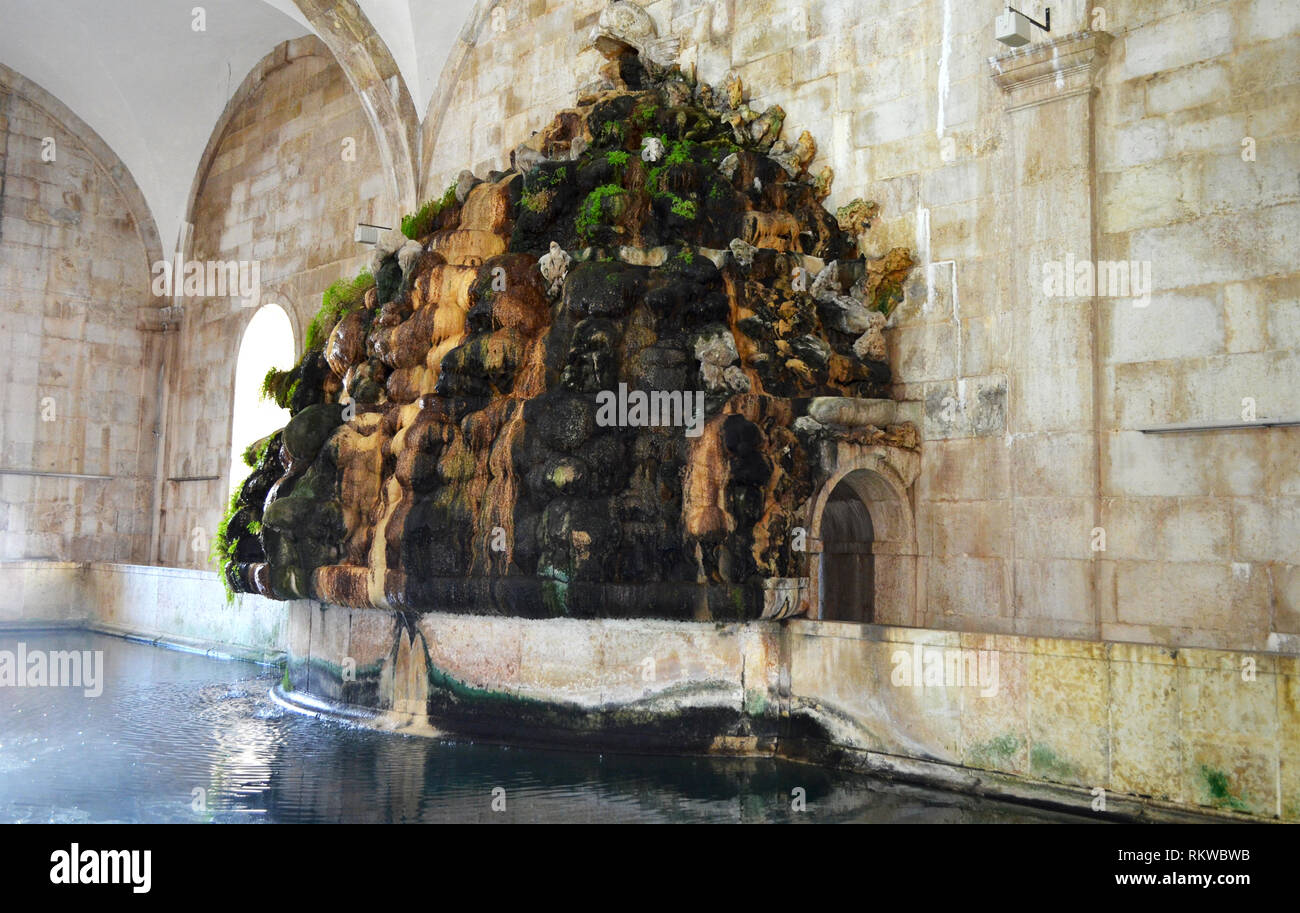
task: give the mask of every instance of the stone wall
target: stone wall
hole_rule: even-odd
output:
[[[1154,292],[1147,308],[1111,298],[1100,301],[1101,524],[1109,534],[1101,570],[1098,606],[1104,635],[1113,639],[1204,643],[1297,651],[1300,636],[1300,439],[1296,428],[1153,436],[1138,435],[1133,429],[1170,423],[1240,421],[1252,407],[1258,419],[1300,418],[1300,267],[1295,256],[1300,207],[1300,5],[1283,1],[1199,4],[1194,11],[1137,4],[1125,12],[1132,31],[1113,48],[1098,103],[1098,246],[1102,259],[1151,261]]]
[[[974,769],[980,778],[999,773],[1028,781],[1060,784],[1095,798],[1103,789],[1109,811],[1125,796],[1148,797],[1151,811],[1165,802],[1295,820],[1300,814],[1300,769],[1297,765],[1299,667],[1294,657],[1190,648],[1173,650],[1156,646],[873,626],[858,627],[798,620],[787,627],[792,720],[818,721],[830,734],[828,741],[874,755],[878,770],[906,771],[909,758]]]
[[[4,392],[0,415],[0,558],[144,560],[148,550],[155,459],[158,341],[137,319],[138,310],[149,306],[149,265],[157,231],[137,221],[136,188],[116,158],[83,122],[37,86],[0,65],[0,351]]]
[[[822,142],[811,171],[828,164],[837,172],[831,206],[862,196],[880,202],[882,216],[864,238],[868,256],[899,245],[917,250],[923,261],[888,331],[896,396],[925,403],[923,464],[913,497],[920,560],[914,611],[888,621],[965,630],[1294,651],[1297,620],[1296,430],[1256,430],[1156,437],[1136,429],[1179,422],[1239,420],[1247,396],[1261,418],[1295,417],[1299,377],[1295,265],[1285,262],[1298,220],[1295,174],[1300,32],[1294,5],[1265,0],[1186,4],[1172,0],[1106,4],[1102,22],[1087,3],[1053,5],[1052,51],[1036,62],[1032,48],[992,67],[988,58],[1007,52],[991,33],[1000,2],[816,0],[695,3],[659,0],[643,6],[711,83],[734,68],[753,92],[755,109],[777,102],[787,111],[786,136],[808,129]],[[425,196],[434,196],[466,165],[480,174],[509,165],[501,153],[542,127],[601,63],[585,46],[603,1],[579,0],[484,3],[462,34],[424,122]],[[1102,294],[1050,296],[1043,289],[1045,262],[1150,260],[1153,292],[1146,308]],[[1255,162],[1241,160],[1245,136],[1255,140]]]
[[[189,220],[195,225],[188,259],[259,262],[263,301],[275,301],[289,313],[301,349],[304,330],[320,306],[322,292],[336,279],[354,276],[365,264],[370,250],[353,241],[358,222],[395,226],[400,214],[389,195],[381,158],[360,102],[327,50],[313,37],[282,44],[255,69],[228,107],[226,118],[201,165]],[[206,550],[193,548],[196,527],[210,542],[228,498],[232,394],[241,334],[256,309],[242,306],[239,299],[186,299],[184,316],[167,369],[171,401],[158,562],[172,566],[208,567]]]
[[[0,561],[0,586],[7,597],[0,606],[0,632],[66,627],[93,630],[221,656],[264,662],[281,661],[287,644],[287,606],[251,595],[238,596],[233,604],[227,603],[219,576],[209,571],[96,562],[12,561]]]
[[[1159,820],[1188,810],[1291,820],[1300,818],[1300,772],[1296,765],[1300,671],[1294,658],[1249,653],[808,621],[706,624],[635,620],[525,619],[426,613],[414,618],[380,610],[322,607],[302,602],[291,605],[287,630],[289,701],[305,709],[416,734],[467,734],[491,740],[614,748],[631,737],[638,748],[790,756],[971,791]]]

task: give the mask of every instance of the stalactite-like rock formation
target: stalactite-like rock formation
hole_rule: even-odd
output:
[[[819,478],[813,443],[836,433],[915,447],[915,428],[864,428],[859,411],[825,397],[882,397],[889,378],[881,329],[913,261],[900,249],[871,264],[856,258],[856,237],[873,211],[864,203],[839,221],[822,207],[831,176],[806,173],[816,145],[806,133],[791,145],[780,141],[783,111],[750,111],[738,80],[716,90],[642,58],[629,45],[610,39],[603,82],[512,154],[512,170],[479,180],[470,175],[403,225],[417,243],[380,245],[370,290],[318,318],[315,345],[293,371],[270,385],[293,412],[288,426],[267,442],[224,530],[231,588],[283,599],[309,597],[340,605],[510,614],[742,619],[762,613],[762,581],[807,573],[794,535]]]

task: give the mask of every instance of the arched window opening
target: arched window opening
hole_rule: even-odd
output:
[[[268,369],[286,370],[294,366],[295,348],[292,327],[287,313],[277,305],[268,303],[255,313],[245,330],[240,346],[236,368],[231,439],[230,488],[232,492],[247,478],[251,471],[244,461],[244,452],[250,445],[283,427],[288,420],[289,413],[261,395],[261,387]]]

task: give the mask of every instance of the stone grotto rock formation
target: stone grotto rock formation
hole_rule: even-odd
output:
[[[810,498],[823,480],[815,449],[827,437],[916,447],[914,427],[875,427],[853,398],[883,398],[890,377],[881,330],[913,262],[901,248],[869,264],[857,256],[855,232],[866,230],[875,206],[859,202],[833,217],[822,205],[832,176],[807,173],[816,145],[807,133],[790,145],[780,140],[784,111],[751,111],[739,78],[716,90],[608,35],[596,44],[609,59],[599,83],[512,154],[512,169],[480,180],[466,171],[444,197],[404,221],[406,237],[385,238],[376,250],[372,281],[331,291],[298,367],[268,379],[268,391],[292,411],[288,425],[249,454],[256,468],[237,494],[223,529],[224,572],[231,589],[280,599],[313,598],[336,605],[545,616],[750,620],[762,615],[764,580],[805,576],[807,559],[794,543]]]

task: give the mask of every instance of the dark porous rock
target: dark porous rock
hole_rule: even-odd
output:
[[[616,347],[621,337],[619,327],[611,321],[601,318],[592,318],[581,322],[573,329],[572,340],[560,380],[563,387],[577,393],[594,393],[613,388],[617,377]]]
[[[570,269],[564,288],[564,304],[576,317],[618,317],[626,314],[641,295],[647,269],[615,261],[581,263]]]
[[[564,453],[576,454],[595,430],[595,405],[593,400],[587,397],[556,392],[530,401],[525,412],[525,421],[537,428],[542,441],[554,450]]]
[[[396,256],[386,259],[375,277],[378,304],[382,306],[395,298],[402,281],[402,272]]]
[[[339,318],[336,298],[316,326],[332,330],[290,371],[272,378],[275,395],[291,409],[288,426],[261,449],[222,530],[223,577],[234,591],[420,611],[486,612],[534,618],[638,617],[741,620],[761,615],[766,580],[807,576],[808,558],[794,543],[823,476],[822,450],[840,432],[807,414],[814,397],[885,397],[890,380],[883,331],[914,265],[901,248],[868,263],[856,251],[870,219],[838,218],[823,207],[830,181],[807,174],[817,148],[810,134],[783,140],[784,112],[777,104],[751,110],[739,79],[714,89],[672,65],[648,64],[629,43],[607,43],[604,79],[513,151],[511,169],[479,179],[463,172],[454,193],[426,210],[419,242],[379,251],[373,287]],[[916,447],[910,425],[854,440],[879,446]]]
[[[342,422],[342,407],[337,404],[319,404],[307,408],[294,416],[283,431],[283,446],[292,460],[299,463],[312,461],[325,443]]]

